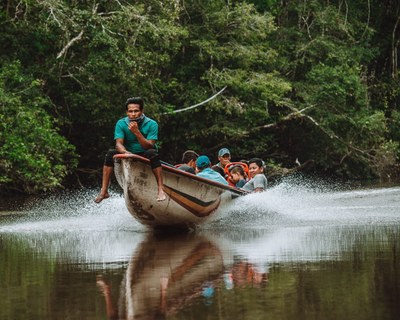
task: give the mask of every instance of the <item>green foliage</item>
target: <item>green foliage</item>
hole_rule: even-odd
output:
[[[13,137],[30,135],[15,120],[16,115],[29,118],[39,126],[35,148],[47,150],[32,163],[27,160],[26,175],[30,170],[49,179],[44,185],[57,185],[68,171],[75,167],[72,148],[64,140],[52,143],[64,149],[47,164],[49,147],[40,145],[63,136],[73,145],[80,156],[80,167],[101,167],[104,153],[113,143],[113,128],[118,118],[124,115],[124,101],[131,96],[144,96],[146,113],[160,122],[161,154],[164,161],[179,162],[183,151],[190,148],[215,158],[217,150],[223,145],[229,147],[237,160],[258,155],[276,165],[291,167],[297,158],[302,162],[312,160],[319,171],[355,177],[379,175],[387,176],[398,161],[399,123],[398,109],[399,95],[398,71],[393,54],[397,50],[399,34],[395,27],[399,5],[388,1],[325,2],[320,0],[298,1],[197,1],[154,0],[124,1],[9,1],[1,6],[0,39],[0,66],[16,66],[15,61],[20,61],[20,70],[3,82],[1,97],[3,106],[2,142],[8,129],[13,127]],[[12,148],[25,152],[20,139],[7,137],[11,144],[2,162],[5,168],[15,160],[10,154]],[[225,87],[224,92],[205,105],[183,112],[173,112],[203,101]],[[3,175],[2,183],[21,185],[17,177]],[[23,189],[34,190],[42,178],[29,177],[33,182]],[[54,176],[44,172],[54,170]]]
[[[376,56],[378,51],[371,41],[375,31],[368,25],[363,24],[359,19],[367,18],[366,12],[362,12],[365,4],[351,5],[351,14],[340,4],[327,4],[321,1],[310,1],[303,3],[294,1],[281,8],[281,16],[287,20],[279,20],[282,28],[276,33],[277,39],[285,38],[290,41],[279,42],[276,49],[288,56],[289,66],[285,65],[281,69],[290,72],[294,90],[289,104],[298,108],[307,110],[300,117],[302,122],[295,122],[288,126],[292,132],[281,132],[291,138],[284,142],[290,144],[290,149],[281,142],[280,147],[289,154],[289,160],[299,156],[301,162],[314,159],[319,170],[327,171],[346,176],[361,178],[369,176],[387,176],[387,168],[393,168],[398,150],[397,144],[389,142],[387,138],[389,131],[387,113],[382,112],[371,99],[367,66]],[[386,154],[384,162],[381,154]]]
[[[168,103],[178,107],[193,105],[208,98],[214,93],[224,87],[228,88],[222,95],[197,109],[161,118],[161,124],[163,143],[169,146],[174,145],[176,161],[187,147],[182,141],[186,141],[202,153],[206,153],[215,161],[218,148],[223,144],[230,147],[235,157],[250,157],[261,148],[264,155],[266,149],[263,140],[270,141],[271,137],[257,136],[257,142],[249,141],[245,143],[244,138],[249,136],[251,128],[275,121],[270,116],[268,108],[281,105],[284,97],[292,87],[275,69],[278,53],[269,44],[269,36],[276,28],[271,15],[258,13],[253,6],[240,1],[230,5],[223,1],[214,1],[208,5],[195,1],[188,1],[181,16],[181,22],[188,31],[188,36],[182,43],[183,48],[176,56],[175,60],[179,65],[178,72],[171,70],[175,74],[174,79],[183,85],[167,95]]]
[[[367,104],[366,87],[361,81],[360,74],[360,68],[356,65],[349,66],[344,64],[330,66],[319,63],[314,66],[307,74],[307,81],[303,88],[305,92],[303,98],[311,104],[319,104],[325,107],[332,109],[336,108],[343,111],[349,106],[361,108]],[[299,83],[299,88],[302,86]]]
[[[0,189],[13,189],[29,193],[50,190],[60,186],[63,179],[67,174],[76,167],[76,157],[74,153],[74,147],[68,143],[66,139],[59,134],[55,128],[53,119],[44,111],[44,107],[49,104],[49,100],[41,92],[41,82],[37,80],[32,80],[29,76],[23,75],[20,69],[20,64],[16,62],[0,69],[0,143],[2,147],[0,151]]]
[[[0,53],[4,57],[11,52],[19,57],[24,67],[36,77],[44,79],[44,89],[51,99],[53,104],[45,111],[58,119],[69,141],[74,144],[81,155],[81,165],[85,166],[100,162],[104,152],[112,143],[112,134],[114,125],[117,119],[124,114],[124,103],[127,97],[141,95],[150,103],[146,103],[146,113],[153,114],[157,111],[157,103],[160,99],[159,94],[163,89],[163,69],[169,62],[174,53],[179,47],[179,38],[185,37],[185,30],[176,24],[179,6],[173,1],[162,3],[158,1],[146,1],[131,3],[111,2],[71,1],[15,2],[9,1],[8,18],[2,25],[3,31],[0,35],[8,41],[8,51]],[[44,48],[43,53],[37,51],[37,45],[32,45],[28,38],[35,39],[35,43]],[[11,40],[20,37],[22,31],[24,45]],[[40,62],[35,64],[32,60]]]

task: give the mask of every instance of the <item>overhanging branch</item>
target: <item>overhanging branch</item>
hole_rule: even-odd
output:
[[[62,57],[66,52],[73,44],[81,39],[83,34],[83,30],[81,30],[81,31],[77,36],[70,40],[64,48],[58,53],[56,58],[58,59]]]
[[[223,88],[218,92],[209,98],[199,103],[185,108],[172,111],[168,112],[162,113],[162,115],[169,114],[173,114],[190,110],[205,104],[210,101],[217,97],[220,94],[227,88],[226,86]]]

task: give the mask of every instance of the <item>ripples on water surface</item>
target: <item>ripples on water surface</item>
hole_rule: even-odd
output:
[[[310,186],[305,181],[291,181],[282,183],[261,194],[253,194],[239,199],[224,213],[224,217],[188,234],[174,235],[153,234],[132,218],[125,207],[123,198],[117,193],[97,206],[93,201],[96,191],[90,190],[20,202],[13,211],[0,213],[0,285],[0,319],[106,319],[106,298],[110,298],[120,319],[151,319],[165,316],[171,319],[396,319],[400,316],[397,304],[400,297],[399,255],[400,203],[400,187],[328,192],[327,188]]]

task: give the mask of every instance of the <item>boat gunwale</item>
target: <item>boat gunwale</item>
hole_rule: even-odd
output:
[[[229,185],[224,185],[224,184],[207,179],[182,170],[180,170],[171,164],[168,164],[162,161],[161,165],[162,169],[173,173],[179,175],[187,177],[192,179],[197,180],[210,185],[220,187],[218,188],[224,189],[230,191],[239,195],[244,195],[248,193],[246,191]],[[150,160],[144,157],[140,156],[136,154],[116,154],[113,159],[127,159],[131,158],[137,161],[145,163],[150,165]]]

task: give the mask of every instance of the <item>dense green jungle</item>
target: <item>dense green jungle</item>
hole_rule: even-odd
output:
[[[400,86],[398,65],[400,38],[400,2],[392,0],[249,0],[245,1],[155,0],[88,0],[5,0],[0,2],[0,191],[28,193],[51,191],[70,183],[98,181],[105,152],[113,145],[113,135],[115,122],[125,115],[125,102],[128,97],[141,96],[145,99],[145,114],[159,122],[159,148],[162,160],[178,164],[185,149],[193,149],[216,160],[216,153],[222,146],[230,148],[233,160],[247,159],[256,155],[266,161],[268,175],[277,176],[299,171],[325,176],[349,179],[393,179],[399,176],[400,134]]]

